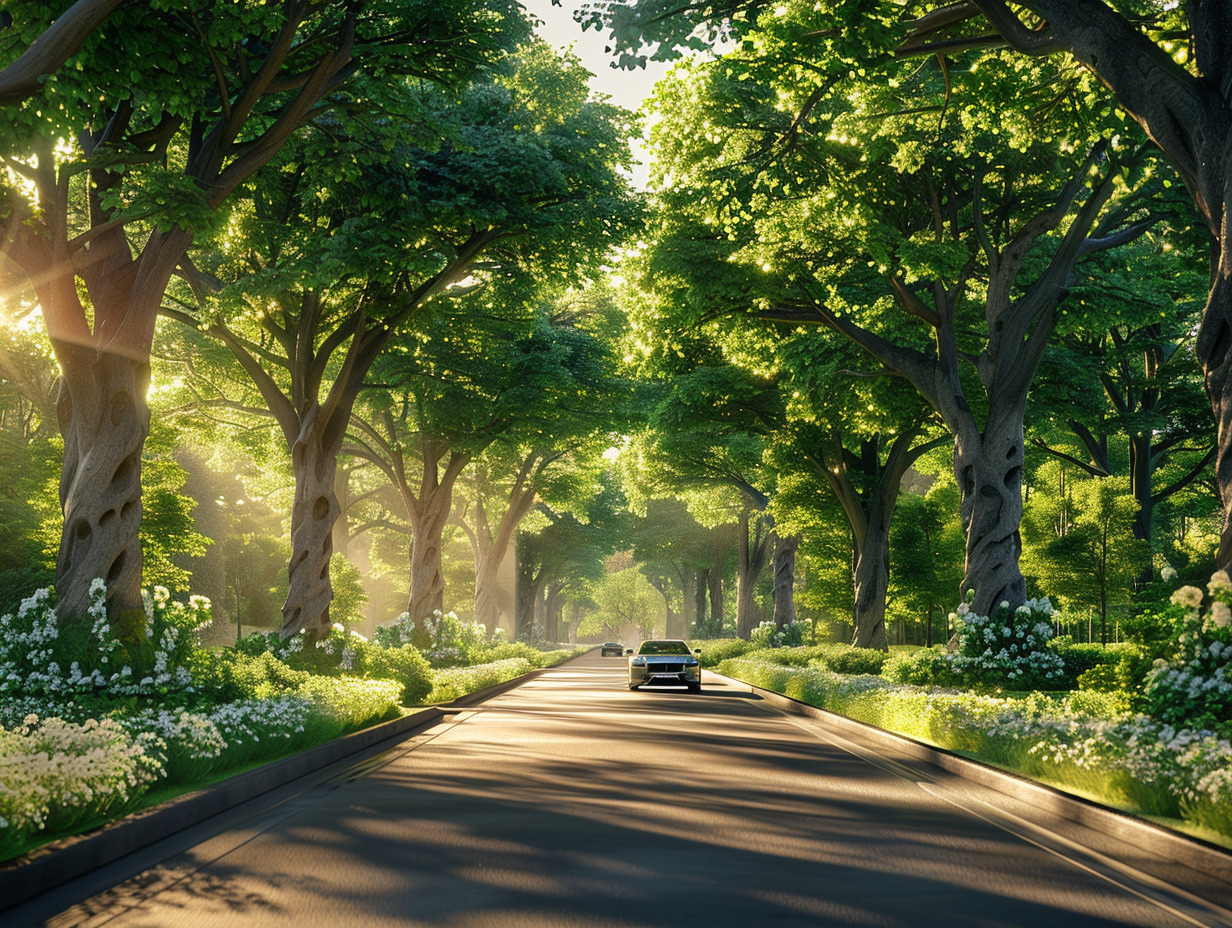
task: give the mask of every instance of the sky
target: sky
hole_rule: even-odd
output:
[[[592,74],[591,87],[594,92],[608,95],[613,103],[633,111],[640,110],[645,99],[651,95],[656,82],[662,78],[670,67],[670,63],[648,62],[646,68],[632,71],[610,68],[614,56],[605,53],[606,34],[593,29],[583,32],[571,15],[578,4],[573,0],[562,0],[561,6],[553,6],[550,0],[521,0],[522,4],[532,16],[542,20],[537,33],[556,49],[570,47]],[[633,172],[634,183],[641,189],[647,185],[646,147],[635,140],[633,147],[635,156],[642,162]]]

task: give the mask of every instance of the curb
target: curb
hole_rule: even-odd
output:
[[[536,669],[518,677],[465,695],[447,704],[429,707],[293,754],[117,820],[85,834],[67,837],[41,846],[12,861],[0,863],[0,912],[9,909],[277,788],[381,744],[388,747],[410,735],[437,724],[451,714],[500,695],[576,658],[572,658],[552,667]]]
[[[772,706],[786,713],[816,719],[840,733],[857,735],[884,746],[892,747],[914,760],[923,761],[1028,804],[1035,808],[1132,845],[1158,857],[1169,859],[1207,876],[1232,885],[1232,851],[1194,837],[1184,835],[1129,813],[1114,809],[926,743],[804,703],[787,696],[707,670],[715,677],[728,683],[747,688]]]

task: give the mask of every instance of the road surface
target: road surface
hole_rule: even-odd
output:
[[[1231,924],[1228,913],[1200,897],[1226,899],[1227,885],[1196,896],[1135,873],[1113,858],[1135,854],[1109,838],[1093,853],[1071,844],[1076,829],[959,778],[827,731],[824,723],[781,714],[744,688],[708,680],[704,692],[626,690],[623,661],[591,653],[310,787],[286,788],[255,811],[240,809],[146,853],[140,874],[130,860],[0,916],[0,924],[134,928],[246,928],[250,926],[504,928],[853,925],[910,928],[985,926],[1179,926]]]

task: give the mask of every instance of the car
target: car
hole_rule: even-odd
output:
[[[618,642],[605,642],[601,647],[601,657],[614,656],[621,657],[625,650],[624,645]]]
[[[685,685],[691,693],[701,692],[700,650],[691,650],[686,642],[678,639],[648,639],[641,642],[636,652],[627,649],[629,675],[628,682],[629,689],[636,691],[642,686],[663,685]]]

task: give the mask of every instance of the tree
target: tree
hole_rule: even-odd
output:
[[[1072,294],[1080,309],[1063,317],[1058,340],[1045,361],[1045,373],[1031,403],[1032,443],[1094,477],[1126,474],[1138,507],[1133,516],[1133,536],[1154,547],[1155,510],[1206,473],[1217,449],[1198,372],[1190,362],[1197,311],[1205,297],[1206,275],[1195,273],[1193,258],[1172,245],[1179,236],[1159,227],[1132,245],[1090,264]],[[1139,584],[1151,581],[1152,569],[1147,558]]]
[[[292,455],[297,491],[292,517],[292,554],[283,633],[328,627],[332,530],[340,509],[335,494],[336,463],[357,400],[377,360],[402,345],[376,378],[393,382],[421,373],[449,390],[451,333],[455,346],[464,329],[457,307],[471,295],[476,318],[517,302],[538,274],[577,275],[619,236],[635,210],[617,168],[628,158],[622,143],[626,116],[614,107],[584,99],[585,72],[536,43],[492,80],[473,83],[457,101],[430,87],[398,100],[404,110],[425,114],[433,132],[446,132],[443,145],[418,139],[414,124],[381,120],[365,135],[362,126],[336,127],[327,140],[349,139],[331,162],[314,153],[313,143],[292,151],[274,179],[257,189],[230,267],[238,275],[204,330],[227,344],[259,390],[264,404],[278,421]],[[422,493],[403,497],[414,508],[411,613],[419,619],[440,607],[439,546],[453,482],[472,453],[421,429],[426,454]],[[372,432],[355,453],[374,463],[391,457],[379,442],[398,442],[399,436]],[[427,367],[417,364],[410,329],[441,351]],[[537,111],[530,106],[529,87],[545,88],[551,78],[558,94]],[[441,477],[438,464],[448,454],[450,461]],[[488,428],[486,443],[500,431]]]
[[[969,539],[963,590],[975,590],[974,610],[987,612],[1000,602],[1022,603],[1026,590],[1017,564],[1023,454],[1022,420],[1027,391],[1056,321],[1057,308],[1078,258],[1130,241],[1148,226],[1140,200],[1122,190],[1110,207],[1122,163],[1135,152],[1095,143],[1090,149],[1037,132],[1028,122],[1003,119],[1009,95],[1005,73],[990,61],[969,78],[983,95],[956,95],[967,107],[960,111],[946,103],[959,76],[930,65],[869,81],[852,70],[837,43],[831,57],[785,64],[778,55],[759,52],[796,41],[803,26],[822,27],[817,13],[801,11],[806,22],[765,18],[763,37],[664,90],[663,103],[697,128],[663,139],[664,167],[675,195],[710,204],[713,229],[744,246],[736,258],[762,270],[764,282],[745,300],[756,315],[797,325],[816,324],[842,334],[914,386],[955,435],[954,462]],[[810,122],[803,132],[798,115],[804,109]],[[1057,175],[1069,178],[1058,190]]]
[[[1100,80],[1165,155],[1180,176],[1210,235],[1210,283],[1198,337],[1197,353],[1217,430],[1216,474],[1223,510],[1223,527],[1216,557],[1221,569],[1232,565],[1232,283],[1227,256],[1232,232],[1225,216],[1232,194],[1230,148],[1232,133],[1232,60],[1227,51],[1227,11],[1223,2],[1141,4],[1127,0],[1028,0],[1012,5],[1002,0],[971,0],[943,5],[906,3],[879,4],[876,13],[848,4],[814,8],[851,26],[856,41],[863,37],[871,47],[895,32],[900,56],[937,55],[965,66],[973,51],[1001,44],[1031,59],[1066,53]],[[637,65],[642,47],[656,45],[656,58],[678,57],[680,48],[705,44],[698,34],[729,39],[751,27],[769,3],[728,0],[681,5],[664,0],[629,0],[615,3],[587,2],[575,15],[585,27],[608,28],[624,67]],[[821,47],[834,42],[834,29],[806,32],[807,41]],[[1022,87],[1035,85],[1024,69]]]
[[[155,321],[172,274],[194,275],[186,250],[217,218],[220,207],[278,153],[302,125],[336,106],[362,108],[371,100],[364,74],[456,80],[493,55],[495,31],[522,23],[518,5],[378,0],[369,3],[331,2],[258,6],[212,1],[190,13],[138,4],[80,3],[55,26],[50,21],[65,4],[23,3],[5,8],[13,22],[0,39],[0,60],[11,68],[7,90],[25,103],[5,112],[0,138],[3,161],[0,251],[22,268],[35,291],[62,374],[59,409],[65,445],[61,501],[65,521],[56,572],[59,610],[69,620],[85,615],[92,580],[106,580],[109,612],[141,621],[141,450],[150,427],[146,391]]]
[[[1024,520],[1024,539],[1028,546],[1028,564],[1037,575],[1048,577],[1054,593],[1064,604],[1094,609],[1099,614],[1101,643],[1108,644],[1108,610],[1127,605],[1150,548],[1146,541],[1134,538],[1132,524],[1137,505],[1127,477],[1065,478],[1066,467],[1055,460],[1042,468]]]
[[[633,628],[642,639],[652,636],[662,614],[662,599],[638,567],[634,565],[608,573],[595,585],[590,595],[597,608],[586,616],[579,630],[583,634],[603,633],[604,637],[619,638],[624,628]]]

